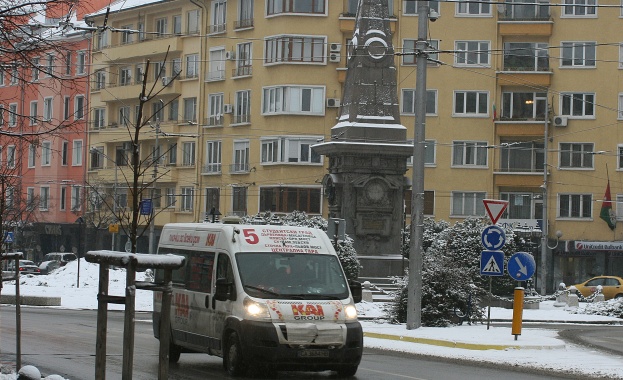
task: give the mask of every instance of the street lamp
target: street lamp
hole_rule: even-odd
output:
[[[113,214],[115,218],[115,221],[117,221],[117,204],[118,200],[117,197],[118,177],[117,170],[118,172],[118,167],[115,160],[112,159],[102,151],[93,146],[89,151],[93,154],[97,154],[105,158],[111,162],[114,166],[114,172],[113,199]],[[111,250],[115,251],[115,240],[116,234],[114,231],[112,234],[111,246]]]

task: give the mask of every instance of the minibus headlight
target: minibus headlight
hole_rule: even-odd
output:
[[[244,308],[248,317],[253,318],[264,318],[269,319],[270,315],[268,311],[268,308],[266,304],[255,301],[249,298],[245,298],[244,303]]]
[[[351,304],[345,306],[344,310],[346,317],[347,320],[353,320],[357,319],[357,311],[355,306]]]

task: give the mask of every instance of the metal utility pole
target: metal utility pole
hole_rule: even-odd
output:
[[[542,211],[542,224],[541,247],[541,254],[540,261],[541,261],[539,285],[540,293],[542,296],[546,296],[547,270],[547,261],[548,239],[548,235],[549,231],[548,226],[548,167],[548,147],[549,139],[548,132],[549,122],[548,124],[549,115],[548,92],[546,92],[545,105],[544,137],[544,143],[543,147],[544,151],[543,160],[543,168],[544,176],[542,190],[543,188]]]
[[[419,1],[418,6],[418,37],[416,45],[416,75],[415,108],[416,115],[413,162],[412,184],[411,237],[409,255],[409,270],[407,316],[407,329],[417,329],[421,326],[422,279],[424,219],[423,215],[424,207],[424,177],[425,143],[426,93],[426,81],[427,55],[424,53],[428,46],[427,42],[429,9],[429,1]]]

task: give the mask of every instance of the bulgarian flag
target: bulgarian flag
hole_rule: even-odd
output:
[[[611,230],[614,230],[616,226],[616,219],[612,209],[610,186],[609,179],[608,180],[607,186],[602,204],[600,215],[600,218],[604,220],[608,225]]]

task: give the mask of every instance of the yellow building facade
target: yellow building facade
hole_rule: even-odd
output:
[[[331,128],[336,124],[357,0],[215,0],[211,1],[147,1],[136,7],[111,6],[106,28],[93,35],[90,146],[95,149],[89,169],[89,181],[113,182],[116,172],[118,184],[123,167],[112,165],[124,152],[124,142],[130,141],[124,122],[133,118],[147,61],[147,84],[159,92],[145,113],[152,116],[153,132],[141,135],[141,158],[161,151],[154,200],[157,212],[156,228],[167,222],[202,221],[213,207],[224,215],[251,215],[265,211],[284,213],[295,210],[328,216],[322,184],[328,162],[310,147],[331,138]],[[429,63],[427,71],[425,214],[451,222],[485,214],[482,198],[509,200],[509,207],[500,222],[534,233],[535,252],[546,200],[545,219],[549,221],[548,288],[559,282],[574,283],[594,275],[623,273],[623,233],[619,225],[613,230],[599,217],[609,179],[615,220],[623,219],[623,181],[623,140],[618,129],[623,116],[622,48],[615,31],[623,29],[622,9],[566,0],[532,2],[508,0],[497,5],[489,2],[429,2],[440,18],[429,24]],[[418,1],[389,0],[389,8],[397,63],[401,121],[413,139]],[[104,25],[105,10],[89,17],[95,27]],[[406,194],[406,209],[410,211],[410,194]]]

